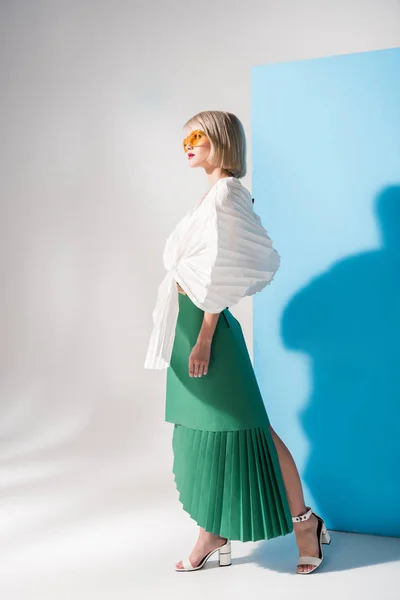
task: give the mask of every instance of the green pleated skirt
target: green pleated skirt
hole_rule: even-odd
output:
[[[190,377],[188,359],[201,327],[204,312],[193,304],[188,295],[179,294],[179,311],[170,365],[167,370],[166,405],[166,421],[174,424],[172,444],[174,456],[173,471],[176,485],[183,508],[205,530],[230,540],[253,541],[281,536],[293,532],[293,524],[276,448],[269,427],[269,421],[239,321],[226,309],[220,313],[212,341],[208,373],[199,377]]]

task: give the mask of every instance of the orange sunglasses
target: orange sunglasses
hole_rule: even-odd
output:
[[[197,146],[201,141],[202,140],[207,137],[205,133],[203,131],[199,130],[194,130],[194,131],[190,133],[190,135],[183,140],[183,146],[184,152],[187,152],[187,145],[189,144],[192,146]]]

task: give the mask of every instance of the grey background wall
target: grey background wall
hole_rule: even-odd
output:
[[[250,69],[252,65],[399,46],[400,2],[392,0],[281,1],[213,2],[43,1],[3,2],[0,9],[1,119],[1,301],[0,464],[2,525],[0,539],[8,554],[3,558],[3,590],[24,564],[26,582],[45,573],[47,578],[58,569],[97,563],[124,556],[127,548],[147,543],[146,515],[161,514],[164,520],[179,511],[171,471],[170,427],[163,422],[165,373],[142,369],[157,287],[163,275],[161,255],[166,237],[182,213],[209,187],[204,173],[190,171],[181,148],[182,125],[192,114],[205,109],[229,110],[240,116],[248,135],[248,174],[244,182],[251,190]],[[241,322],[252,352],[252,300],[248,299],[232,310]]]

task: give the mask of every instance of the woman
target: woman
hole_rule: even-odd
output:
[[[175,481],[183,507],[200,527],[198,539],[190,555],[174,565],[177,571],[191,571],[201,569],[213,553],[218,551],[220,566],[231,565],[231,540],[254,541],[285,535],[294,530],[299,551],[297,574],[312,573],[323,562],[322,544],[331,542],[324,521],[305,504],[298,472],[290,452],[271,426],[256,379],[239,321],[229,312],[229,307],[246,295],[254,294],[270,282],[279,265],[279,257],[253,208],[251,195],[239,180],[246,174],[246,141],[242,125],[236,115],[220,111],[206,111],[196,115],[185,124],[184,150],[191,168],[204,168],[211,186],[204,198],[180,221],[168,239],[164,251],[164,263],[168,272],[159,288],[157,304],[153,312],[154,326],[145,363],[146,368],[167,368],[166,421],[174,424],[173,441]]]

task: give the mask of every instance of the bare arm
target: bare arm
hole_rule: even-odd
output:
[[[200,377],[207,374],[211,351],[212,340],[220,313],[214,313],[204,312],[203,320],[196,343],[193,348],[190,354],[188,363],[189,371],[189,375],[192,377]]]
[[[195,344],[189,357],[189,373],[191,377],[199,377],[203,374],[207,374],[210,356],[212,340],[220,313],[214,313],[204,312],[202,324]],[[177,283],[179,293],[186,294],[179,284]]]
[[[203,320],[197,340],[198,343],[206,343],[211,344],[220,313],[214,313],[204,312]]]

